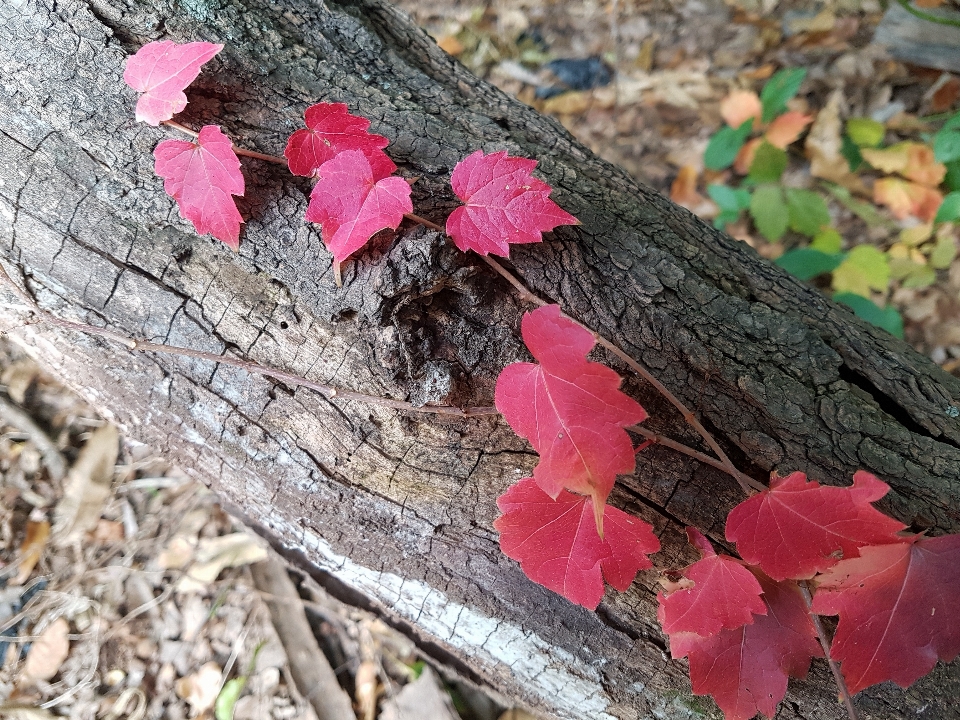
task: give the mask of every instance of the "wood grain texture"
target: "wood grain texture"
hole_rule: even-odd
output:
[[[6,264],[45,308],[146,339],[238,355],[351,389],[420,403],[491,404],[495,376],[506,363],[529,358],[518,337],[522,306],[501,278],[432,231],[407,225],[345,264],[343,289],[337,289],[317,229],[302,222],[310,183],[268,163],[243,158],[248,194],[238,203],[246,222],[239,254],[194,234],[152,171],[152,149],[171,130],[134,123],[135,94],[121,83],[124,58],[150,39],[223,42],[226,46],[188,90],[189,106],[178,119],[193,127],[214,122],[243,147],[277,155],[311,103],[343,101],[392,141],[387,151],[414,184],[414,212],[440,222],[457,203],[447,183],[456,160],[481,147],[539,158],[538,175],[556,188],[552,197],[583,223],[511,252],[514,269],[532,288],[641,359],[712,428],[737,463],[757,477],[800,469],[827,483],[848,484],[855,468],[869,469],[894,486],[881,507],[916,528],[938,533],[960,531],[960,383],[902,343],[869,326],[583,148],[558,125],[480,81],[439,50],[404,14],[376,0],[336,4],[310,0],[7,0],[0,10],[0,245]],[[463,672],[549,715],[566,718],[688,718],[712,706],[691,696],[685,663],[669,661],[655,618],[655,579],[647,574],[626,594],[610,593],[594,614],[529,583],[496,546],[494,498],[536,464],[529,447],[496,418],[458,419],[427,417],[323,397],[237,370],[187,358],[134,356],[106,341],[30,326],[12,334],[124,428],[125,432],[169,455],[335,583],[363,592],[386,615]],[[636,474],[619,483],[611,502],[653,523],[664,545],[660,566],[689,562],[682,526],[693,523],[722,540],[723,517],[742,497],[729,477],[661,447],[643,452]],[[960,696],[960,667],[939,669],[906,692],[884,686],[857,696],[866,718],[959,717],[949,698]],[[793,684],[780,718],[842,718],[825,665],[818,664],[807,681]],[[624,387],[652,413],[651,427],[695,445],[699,440],[663,400],[629,378]],[[627,371],[599,351],[593,357]]]

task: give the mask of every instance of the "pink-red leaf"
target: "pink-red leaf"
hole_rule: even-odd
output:
[[[898,543],[859,548],[860,557],[841,561],[818,579],[812,610],[819,614],[839,614],[839,622],[831,649],[831,657],[840,662],[844,677],[852,694],[884,680],[892,680],[902,687],[907,687],[934,667],[938,658],[948,663],[960,653],[960,534],[932,538],[917,536]]]
[[[551,187],[531,174],[537,163],[533,160],[508,156],[506,151],[495,152],[485,156],[481,149],[456,164],[451,179],[452,188],[465,205],[455,209],[448,218],[445,231],[462,251],[473,250],[482,255],[491,253],[505,257],[509,255],[509,244],[541,242],[543,232],[549,231],[559,225],[575,225],[580,223],[548,198]]]
[[[361,247],[377,232],[386,228],[397,229],[405,213],[412,212],[409,184],[401,177],[377,177],[366,155],[361,150],[345,150],[320,166],[318,181],[314,187],[306,214],[306,220],[320,224],[324,242],[334,256],[336,262],[340,263]]]
[[[693,583],[693,587],[682,587],[668,594],[658,593],[658,617],[665,632],[670,635],[680,632],[694,633],[701,636],[714,635],[724,628],[733,629],[754,622],[754,615],[766,614],[766,606],[760,597],[762,590],[755,576],[745,567],[732,557],[716,554],[707,539],[695,528],[687,528],[688,539],[703,553],[703,558],[684,569],[682,575]]]
[[[896,534],[906,526],[878,511],[870,504],[886,494],[890,487],[866,471],[857,471],[852,488],[821,486],[815,481],[808,481],[803,473],[795,472],[783,478],[772,476],[770,488],[749,498],[733,509],[728,516],[726,526],[726,539],[736,543],[740,556],[750,564],[758,565],[775,580],[810,578],[834,565],[841,558],[856,557],[858,548],[865,545],[890,543],[898,541]]]
[[[728,720],[748,720],[760,712],[771,718],[776,714],[777,706],[785,695],[789,676],[805,678],[812,657],[822,657],[823,653],[799,589],[794,582],[775,582],[758,571],[757,578],[763,590],[762,598],[768,613],[756,617],[753,623],[734,629],[725,629],[712,636],[704,637],[691,633],[678,633],[670,636],[672,657],[688,657],[694,694],[712,695]]]
[[[390,143],[385,137],[367,132],[371,122],[366,118],[350,114],[345,103],[318,103],[305,110],[305,123],[308,128],[295,131],[290,137],[284,152],[290,170],[293,174],[310,177],[326,162],[344,150],[359,150],[366,156],[372,167],[375,179],[379,180],[392,174],[396,168],[386,155],[380,151]]]
[[[199,234],[209,233],[236,251],[239,246],[239,227],[242,220],[232,195],[242,196],[244,192],[244,178],[240,171],[240,164],[231,142],[220,130],[218,126],[209,125],[202,128],[195,143],[181,140],[167,140],[160,143],[154,151],[156,173],[165,179],[164,190],[177,201],[182,216],[193,223]]]
[[[532,580],[587,608],[595,609],[603,596],[603,577],[621,592],[627,589],[639,570],[652,567],[647,555],[659,550],[660,545],[649,524],[614,508],[604,507],[605,538],[601,540],[597,531],[591,498],[563,491],[555,500],[542,491],[533,478],[525,478],[509,488],[497,501],[502,514],[493,525],[500,533],[500,548],[508,557],[520,561],[523,571]]]
[[[136,119],[155,126],[183,110],[187,103],[187,98],[183,91],[198,75],[202,66],[223,49],[223,45],[204,42],[194,42],[181,45],[168,41],[155,41],[145,45],[134,55],[127,59],[123,80],[133,89],[142,93],[136,107]]]
[[[533,473],[537,483],[550,497],[557,497],[563,488],[592,496],[599,510],[605,502],[618,474],[632,472],[635,467],[635,456],[630,438],[623,428],[643,421],[647,416],[642,407],[619,390],[621,379],[617,373],[601,364],[587,361],[585,357],[594,345],[592,334],[561,315],[559,305],[549,305],[526,314],[522,322],[522,332],[525,343],[539,364],[517,363],[507,366],[498,377],[495,394],[495,404],[516,433],[529,440],[541,458]]]

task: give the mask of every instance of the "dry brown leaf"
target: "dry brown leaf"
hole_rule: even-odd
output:
[[[109,423],[93,432],[82,449],[64,481],[64,494],[55,509],[54,535],[58,542],[65,543],[80,539],[97,524],[106,500],[110,497],[113,476],[119,449],[119,436],[117,428]]]
[[[379,690],[377,664],[370,660],[364,660],[359,666],[355,678],[355,695],[358,708],[360,712],[360,720],[374,720],[376,713],[377,699]]]
[[[573,91],[567,92],[548,99],[543,103],[542,110],[545,114],[564,115],[573,115],[580,114],[587,111],[591,106],[593,102],[592,94],[588,91]]]
[[[26,524],[26,531],[24,540],[20,548],[20,561],[17,575],[12,581],[12,585],[23,585],[28,579],[43,553],[50,535],[50,524],[46,517],[46,513],[38,508],[33,508]]]
[[[915,0],[915,5],[920,8],[929,9],[934,9],[939,7],[945,4],[946,0]]]
[[[453,707],[449,695],[443,691],[440,681],[430,667],[425,667],[419,678],[403,687],[395,697],[386,700],[380,716],[381,720],[453,720],[459,717]]]
[[[70,642],[68,637],[69,631],[69,623],[65,618],[59,617],[44,629],[32,644],[26,658],[21,675],[21,684],[29,685],[38,680],[47,681],[54,677],[69,654]]]
[[[89,541],[98,544],[106,544],[119,542],[123,540],[125,536],[124,526],[122,522],[108,520],[100,518],[95,527],[88,535]]]
[[[40,372],[39,366],[32,359],[23,359],[10,364],[3,372],[0,381],[6,386],[8,395],[19,405],[23,405],[26,397],[26,393]]]
[[[191,675],[179,679],[175,685],[176,694],[191,706],[193,716],[197,716],[211,709],[215,702],[220,688],[222,676],[220,667],[215,662],[211,661],[198,668],[200,669]]]
[[[897,173],[915,182],[932,187],[938,186],[946,175],[946,166],[935,161],[933,148],[925,144],[911,141],[904,141],[883,149],[863,148],[860,153],[872,166],[887,173]]]
[[[221,536],[201,539],[195,553],[195,563],[187,570],[187,578],[200,583],[209,583],[214,581],[223,569],[230,567],[236,567],[264,560],[268,555],[265,543],[246,531]]]
[[[938,190],[920,184],[897,178],[889,177],[877,180],[874,185],[873,199],[875,203],[886,205],[897,219],[901,220],[911,215],[926,223],[933,220],[943,199],[943,195]]]
[[[456,35],[447,35],[438,39],[437,43],[439,47],[452,56],[457,56],[464,52],[464,46]]]
[[[720,102],[720,115],[730,127],[737,128],[749,119],[754,119],[754,128],[760,124],[762,116],[762,107],[760,99],[755,91],[743,90],[734,90]]]
[[[826,104],[818,114],[807,136],[805,143],[805,152],[811,163],[810,171],[811,175],[837,183],[858,194],[866,194],[867,190],[861,179],[851,172],[847,161],[841,152],[842,146],[840,108],[843,97],[841,90],[836,90],[831,95]]]
[[[40,708],[17,703],[5,703],[0,706],[0,719],[5,720],[57,720],[58,716],[54,715],[47,710]]]

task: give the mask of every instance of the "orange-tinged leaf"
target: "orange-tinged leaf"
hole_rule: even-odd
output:
[[[755,92],[746,90],[733,90],[720,104],[720,113],[726,123],[733,128],[738,128],[749,119],[754,118],[754,127],[761,122],[762,114],[762,105],[759,97]]]
[[[941,183],[946,173],[946,166],[935,161],[933,149],[926,144],[906,141],[881,149],[865,148],[861,149],[862,156],[874,167],[887,173],[897,173],[917,183],[933,187]]]
[[[50,536],[50,524],[43,512],[36,509],[31,513],[26,525],[25,537],[20,549],[21,557],[17,576],[12,581],[12,585],[22,585],[27,581],[40,558]]]
[[[812,122],[813,117],[796,111],[790,111],[774,119],[764,136],[768,142],[778,148],[784,149],[799,138],[804,129]]]
[[[897,178],[888,177],[880,179],[875,182],[873,195],[875,203],[886,205],[897,219],[903,219],[911,215],[925,222],[929,222],[933,220],[943,199],[942,195],[938,190],[920,184]]]
[[[734,161],[733,166],[734,171],[741,175],[747,175],[752,165],[756,155],[757,150],[764,140],[762,137],[752,139],[743,145],[737,155]]]
[[[701,217],[714,217],[719,210],[712,201],[702,195],[697,191],[698,173],[696,168],[692,165],[684,165],[680,170],[671,187],[670,199]]]

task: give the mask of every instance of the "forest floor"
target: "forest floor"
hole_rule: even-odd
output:
[[[290,639],[273,620],[268,604],[283,592],[265,584],[255,568],[277,560],[270,548],[221,510],[214,496],[182,475],[172,460],[117,434],[111,425],[22,354],[12,329],[0,357],[0,717],[43,720],[53,717],[128,719],[197,717],[242,720],[312,718],[319,699],[296,687],[304,639]],[[877,0],[829,0],[808,6],[771,0],[596,1],[494,0],[483,6],[450,0],[401,0],[400,4],[453,55],[504,90],[557,119],[584,145],[712,221],[720,210],[708,196],[707,184],[751,187],[732,169],[712,170],[703,163],[709,139],[723,124],[722,102],[735,90],[758,90],[779,69],[806,68],[806,77],[787,107],[817,123],[832,111],[837,144],[846,120],[860,118],[882,125],[883,146],[905,141],[927,145],[960,102],[960,78],[944,67],[931,69],[890,57],[918,51],[905,39],[887,52],[874,41],[885,14]],[[788,146],[788,163],[777,184],[821,193],[841,242],[838,256],[860,246],[875,247],[887,269],[881,283],[873,274],[859,284],[865,298],[902,315],[906,339],[949,371],[960,374],[960,263],[953,224],[896,211],[873,192],[879,173],[868,165],[850,173],[838,194],[811,167],[824,133],[804,127],[805,137]],[[361,720],[520,720],[526,713],[473,689],[424,661],[411,640],[387,626],[376,615],[333,598],[308,577],[297,577],[289,612],[304,613],[319,643],[311,662],[327,658]],[[765,238],[745,212],[725,229],[773,260],[809,242],[791,229],[773,242]],[[827,293],[838,289],[829,271],[812,278]],[[945,179],[933,184],[944,194],[952,190]]]

